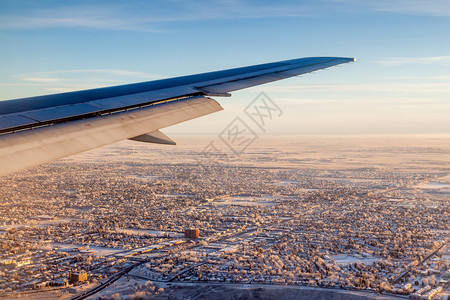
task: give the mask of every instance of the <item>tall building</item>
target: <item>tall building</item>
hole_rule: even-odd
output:
[[[70,277],[70,281],[75,284],[78,283],[82,282],[87,281],[87,273],[85,271],[81,271],[79,272],[75,272],[71,273]]]
[[[185,229],[184,235],[186,239],[187,238],[194,239],[199,237],[199,229]]]

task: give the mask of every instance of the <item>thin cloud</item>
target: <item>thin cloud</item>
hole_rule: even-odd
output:
[[[120,5],[96,5],[62,6],[55,8],[21,10],[19,14],[0,14],[0,29],[35,29],[58,28],[87,28],[109,30],[126,30],[139,31],[162,32],[161,25],[173,22],[185,22],[218,19],[237,19],[283,17],[311,16],[315,11],[310,4],[296,4],[274,5],[260,4],[256,5],[241,1],[167,1],[162,5],[152,2],[130,3],[124,3]]]
[[[426,0],[386,0],[382,1],[378,0],[379,1],[373,1],[379,10],[384,11],[406,14],[419,15],[446,16],[450,16],[450,2],[447,0],[432,0],[434,1]]]
[[[394,65],[415,64],[437,64],[446,66],[450,66],[450,55],[446,55],[448,56],[443,56],[421,57],[399,57],[387,58],[380,61],[379,62],[380,64],[385,65]]]
[[[33,82],[35,82],[40,83],[38,82],[45,83],[52,83],[60,81],[60,79],[58,78],[39,77],[22,77],[21,80]]]
[[[67,88],[61,88],[53,87],[51,88],[45,88],[44,90],[54,93],[61,93],[73,91],[73,89]],[[83,89],[88,89],[93,88],[90,86],[83,86]]]
[[[450,1],[446,0],[371,0],[327,0],[331,3],[338,3],[344,6],[348,6],[348,9],[353,10],[369,10],[402,14],[424,16],[450,16]]]
[[[43,72],[39,72],[15,75],[13,77],[23,82],[23,85],[27,85],[31,83],[36,86],[40,86],[43,90],[51,92],[65,92],[84,89],[96,88],[105,86],[109,86],[121,84],[132,83],[139,81],[146,81],[164,77],[163,76],[148,74],[148,73],[125,70],[111,69],[78,69],[74,70],[62,70]]]
[[[74,70],[61,70],[44,72],[36,73],[34,74],[58,74],[91,73],[98,73],[115,75],[120,76],[125,76],[146,77],[150,77],[154,78],[161,77],[158,75],[154,75],[143,72],[131,71],[127,70],[109,69],[76,69]]]
[[[72,28],[110,30],[142,31],[159,33],[167,32],[167,24],[175,22],[196,22],[206,20],[251,19],[260,18],[295,17],[303,17],[310,18],[318,15],[367,11],[379,11],[406,14],[442,16],[450,16],[450,1],[444,0],[376,0],[331,0],[309,1],[290,1],[272,4],[267,2],[235,1],[212,0],[208,1],[169,1],[159,2],[155,1],[110,3],[104,4],[66,4],[60,5],[61,1],[54,3],[60,7],[48,7],[25,5],[19,1],[15,10],[0,12],[0,29],[29,29]]]
[[[0,29],[37,29],[60,28],[79,28],[92,29],[115,30],[133,30],[158,31],[158,29],[150,27],[148,23],[145,27],[141,25],[142,20],[138,17],[134,17],[121,7],[112,5],[67,5],[56,7],[23,9],[18,13],[6,13],[0,14]]]
[[[1,18],[0,29],[38,29],[61,28],[82,28],[89,29],[112,30],[144,31],[151,32],[164,32],[163,30],[152,28],[147,24],[143,25],[131,20],[116,20],[113,18],[109,19],[102,17],[101,19],[97,19],[90,17],[72,17],[68,18],[62,17],[46,17],[24,16],[13,16],[9,17]]]
[[[269,86],[264,89],[268,92],[287,93],[300,93],[307,90],[333,92],[339,92],[343,91],[348,92],[402,92],[415,93],[419,92],[436,93],[447,93],[450,89],[450,83],[440,82],[442,83],[384,83],[362,84],[347,84],[325,85],[320,84],[310,85],[291,85]]]
[[[132,71],[125,70],[109,69],[78,69],[74,70],[59,70],[55,71],[39,72],[23,74],[13,76],[23,81],[42,82],[56,82],[65,80],[69,79],[80,78],[86,78],[86,76],[93,76],[97,77],[101,80],[113,76],[118,76],[138,78],[146,79],[150,80],[152,79],[161,78],[162,76],[148,74],[148,73]]]
[[[437,75],[439,76],[404,76],[390,77],[385,79],[403,80],[441,80],[450,81],[450,76],[443,75],[441,76]]]
[[[411,107],[422,106],[426,107],[439,105],[448,108],[449,104],[444,101],[437,100],[432,98],[424,98],[420,97],[418,98],[406,97],[386,98],[374,97],[368,96],[370,97],[361,97],[354,99],[336,99],[324,98],[320,99],[290,98],[278,98],[279,103],[280,105],[299,106],[331,106],[335,105],[342,106],[378,106],[387,107],[394,106]]]

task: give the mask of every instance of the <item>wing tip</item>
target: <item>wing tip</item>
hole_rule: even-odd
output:
[[[304,57],[298,58],[282,61],[278,61],[278,63],[296,64],[300,62],[315,60],[317,61],[324,60],[324,61],[331,60],[336,60],[342,62],[340,63],[356,62],[357,60],[356,58],[350,57],[346,57],[328,56],[314,56],[310,57]]]

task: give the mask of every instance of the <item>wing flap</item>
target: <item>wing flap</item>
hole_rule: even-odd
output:
[[[187,95],[201,94],[198,90],[191,87],[180,87],[178,88],[161,90],[136,94],[115,97],[81,103],[27,111],[3,116],[0,115],[0,133],[12,131],[20,129],[36,127],[52,123],[64,122],[68,120],[78,119],[92,117],[98,114],[110,113],[152,104],[165,100],[177,100],[177,97],[184,97],[185,93]]]
[[[16,128],[18,127],[30,125],[35,123],[38,121],[19,115],[7,115],[9,116],[4,116],[0,117],[0,123],[3,128]]]
[[[45,109],[26,112],[19,115],[37,121],[36,123],[46,122],[57,119],[62,119],[82,115],[89,113],[96,112],[97,108],[88,104],[82,103],[84,104],[71,105],[63,106],[52,109]]]

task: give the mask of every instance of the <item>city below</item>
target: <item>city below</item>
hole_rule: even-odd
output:
[[[293,299],[300,297],[311,299],[449,299],[450,247],[449,230],[450,208],[450,140],[448,136],[393,136],[262,136],[241,154],[234,153],[214,137],[175,136],[178,146],[157,145],[125,141],[0,178],[0,297],[39,299],[144,299],[148,298],[181,299],[236,299]],[[210,141],[215,141],[218,150],[213,153],[204,150]]]

